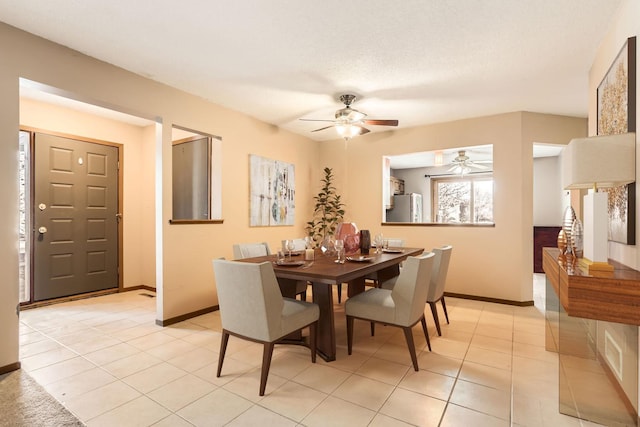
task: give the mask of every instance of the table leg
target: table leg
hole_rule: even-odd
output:
[[[377,273],[377,277],[378,283],[382,283],[390,279],[399,275],[399,265],[398,264],[382,269],[376,272]]]
[[[336,357],[336,344],[335,323],[333,305],[333,285],[324,283],[317,283],[312,283],[313,295],[313,302],[319,305],[320,311],[317,332],[317,354],[326,361],[333,361]]]
[[[365,288],[365,279],[363,276],[362,278],[358,278],[348,282],[348,297],[350,298],[360,293],[364,292]]]

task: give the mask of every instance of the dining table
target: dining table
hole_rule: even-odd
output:
[[[358,253],[347,255],[347,260],[343,263],[336,263],[336,255],[324,255],[320,249],[315,249],[313,260],[306,260],[304,251],[296,253],[291,257],[282,262],[278,262],[275,255],[271,255],[242,259],[237,261],[258,263],[263,262],[271,262],[283,296],[291,298],[295,298],[296,283],[300,281],[311,283],[312,289],[312,301],[318,305],[320,309],[317,331],[317,354],[328,362],[336,359],[336,338],[334,310],[333,288],[344,283],[348,284],[347,296],[351,297],[365,290],[365,278],[375,275],[379,283],[399,275],[400,264],[408,257],[419,255],[423,252],[423,248],[401,247],[403,248],[386,248],[377,253],[374,248],[367,254]]]

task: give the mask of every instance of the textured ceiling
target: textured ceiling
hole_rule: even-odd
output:
[[[400,128],[519,110],[587,117],[588,72],[597,48],[622,0],[404,0],[400,1],[362,0],[225,0],[0,0],[1,21],[139,74],[192,93],[216,103],[317,140],[336,139],[335,129],[310,133],[324,123],[302,122],[299,118],[331,119],[341,105],[337,95],[347,92],[359,95],[353,107],[377,119],[399,119]],[[390,129],[382,126],[370,126],[373,132]]]

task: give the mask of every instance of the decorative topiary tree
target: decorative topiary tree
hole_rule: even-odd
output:
[[[306,228],[307,234],[311,239],[316,247],[320,245],[325,238],[334,235],[338,223],[342,222],[345,212],[343,208],[344,204],[341,202],[341,198],[333,184],[334,177],[331,168],[325,167],[324,170],[323,186],[318,195],[314,197],[316,202],[314,210],[314,216],[312,220],[308,222]]]

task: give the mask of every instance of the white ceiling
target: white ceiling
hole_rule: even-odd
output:
[[[319,140],[336,139],[334,129],[310,133],[324,123],[304,122],[298,118],[331,119],[341,105],[337,95],[348,92],[359,96],[353,107],[377,119],[398,119],[400,128],[519,110],[587,117],[588,73],[597,48],[622,0],[405,0],[401,1],[375,0],[245,0],[223,1],[201,0],[0,0],[0,20],[107,62],[186,91],[280,127]],[[370,126],[372,133],[391,129],[383,126]]]

